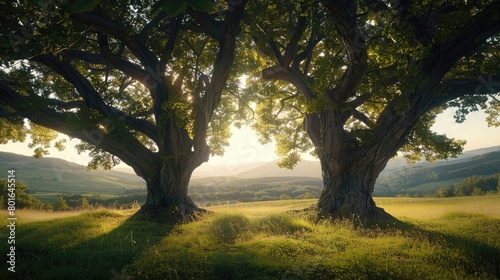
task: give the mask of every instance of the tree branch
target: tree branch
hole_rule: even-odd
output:
[[[353,109],[355,110],[352,110],[352,117],[353,117],[364,123],[367,127],[372,128],[374,127],[374,123],[373,122],[369,117],[362,113],[357,110]]]
[[[206,143],[206,134],[209,122],[219,102],[224,88],[234,61],[236,49],[236,39],[241,31],[241,22],[243,18],[245,5],[248,1],[245,0],[241,1],[229,1],[230,8],[223,23],[219,26],[214,19],[206,23],[209,29],[219,27],[216,38],[218,38],[219,46],[211,78],[207,79],[201,76],[198,85],[199,89],[196,98],[198,99],[198,103],[194,127],[194,148],[200,152],[193,154],[193,160],[202,162],[207,160],[206,155],[209,149]],[[201,99],[199,97],[199,90],[201,90],[202,78],[205,83],[205,93]],[[194,12],[195,16],[200,16],[200,13]],[[203,20],[206,20],[206,16],[202,15]]]
[[[473,52],[491,37],[500,32],[500,1],[498,0],[483,8],[484,9],[473,17],[470,21],[460,28],[458,33],[453,35],[443,43],[439,44],[434,44],[429,57],[419,62],[419,67],[421,71],[421,77],[427,76],[440,78],[444,76],[460,58]]]
[[[143,177],[149,172],[147,167],[154,163],[157,159],[153,152],[144,147],[134,136],[127,131],[117,127],[110,133],[104,132],[97,127],[91,130],[83,128],[79,129],[74,126],[69,119],[70,113],[57,112],[48,107],[35,109],[25,105],[32,103],[29,99],[11,88],[7,84],[0,80],[0,101],[6,102],[16,110],[16,115],[28,119],[37,124],[51,129],[72,137],[77,138],[93,145],[102,147],[106,151],[118,156],[126,163],[133,165],[137,174]],[[137,163],[141,163],[139,168]],[[126,136],[126,142],[123,141]]]
[[[315,99],[316,95],[307,85],[301,78],[301,73],[295,70],[290,67],[284,67],[280,65],[276,65],[262,70],[262,75],[264,79],[273,80],[277,80],[284,81],[290,83],[298,88],[305,96],[308,101]]]
[[[56,99],[49,99],[48,101],[50,105],[63,109],[68,110],[78,108],[84,105],[84,102],[76,100],[67,102],[64,102],[60,100]]]
[[[306,21],[307,17],[301,16],[299,16],[297,20],[296,26],[293,34],[289,41],[287,46],[285,50],[285,53],[283,57],[283,61],[279,61],[281,62],[283,66],[290,66],[290,64],[293,60],[296,55],[297,51],[297,47],[298,43],[304,32],[306,27]],[[301,7],[300,14],[306,11],[307,9],[307,5],[302,3]]]
[[[107,18],[103,15],[96,12],[87,12],[83,13],[77,13],[72,15],[73,18],[97,31],[108,34],[125,43],[125,44],[129,49],[141,62],[145,67],[149,67],[153,69],[157,69],[158,60],[156,56],[144,45],[139,36],[130,36],[125,26],[118,22]]]
[[[216,40],[220,42],[221,38],[220,30],[222,26],[222,23],[218,21],[213,17],[206,13],[201,12],[188,7],[187,11],[190,16],[199,24],[199,27],[202,31],[210,36]]]
[[[65,61],[60,61],[55,57],[51,55],[35,56],[32,60],[43,64],[53,70],[60,75],[71,84],[73,85],[83,99],[88,108],[96,109],[98,111],[105,117],[112,120],[117,119],[123,120],[129,125],[138,131],[142,132],[154,141],[158,143],[158,135],[155,126],[148,121],[136,119],[117,109],[107,105],[100,95],[85,77],[72,66],[72,65]]]
[[[161,56],[160,61],[160,68],[161,72],[165,72],[167,67],[166,67],[169,61],[170,61],[171,55],[173,51],[177,37],[178,37],[179,32],[183,18],[183,14],[182,14],[177,17],[174,20],[173,27],[172,25],[171,30],[169,38],[166,45],[165,50]]]
[[[356,16],[357,8],[356,1],[348,1],[349,4],[342,0],[331,0],[327,1],[323,1],[326,7],[330,10],[331,14],[330,16],[343,43],[348,59],[348,66],[341,79],[340,84],[335,87],[335,90],[331,91],[330,98],[342,102],[354,95],[356,89],[360,83],[367,65],[367,47],[356,22]]]
[[[447,102],[464,96],[479,95],[485,95],[500,94],[500,74],[489,74],[474,78],[465,79],[465,78],[452,79],[444,80],[441,85],[441,90],[437,90],[441,93],[433,97],[429,105],[428,111],[440,106]]]

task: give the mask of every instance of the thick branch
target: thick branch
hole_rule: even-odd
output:
[[[72,15],[76,20],[91,27],[92,29],[112,36],[125,43],[128,48],[141,62],[145,66],[148,73],[150,72],[149,68],[152,70],[156,70],[159,62],[157,58],[144,44],[140,39],[140,37],[135,36],[131,36],[128,32],[126,27],[120,23],[110,19],[96,12],[87,12],[83,13],[78,13]],[[157,79],[153,74],[153,79]]]
[[[445,73],[449,71],[458,60],[464,56],[472,53],[476,50],[490,38],[500,32],[500,1],[498,0],[483,8],[484,9],[477,14],[467,23],[462,27],[458,33],[453,35],[442,44],[434,44],[431,55],[420,62],[421,76],[439,77],[443,77]]]
[[[491,95],[500,93],[500,74],[489,74],[474,78],[464,79],[466,78],[450,79],[443,81],[441,85],[442,89],[438,91],[442,93],[434,97],[429,104],[429,110],[431,110],[442,105],[447,102],[464,96],[481,95]]]
[[[333,91],[329,91],[334,95],[331,98],[342,102],[354,95],[356,89],[360,83],[367,65],[367,49],[364,38],[362,36],[356,22],[356,16],[357,8],[356,1],[351,1],[333,0],[323,1],[325,5],[331,12],[331,18],[342,41],[347,55],[349,65],[345,72],[341,78],[341,83]]]
[[[74,101],[64,102],[60,100],[56,99],[49,99],[49,104],[62,109],[67,110],[79,108],[79,107],[84,106],[84,102],[76,100]]]
[[[101,55],[79,50],[72,50],[65,52],[69,57],[81,60],[91,64],[96,64],[109,66],[117,69],[121,71],[128,76],[141,83],[148,88],[151,85],[147,82],[150,81],[149,77],[145,71],[139,66],[133,63],[119,57],[111,53],[108,46],[100,46],[102,55]]]
[[[51,55],[46,55],[42,56],[34,56],[33,61],[40,62],[56,72],[76,88],[80,96],[84,99],[85,105],[89,108],[95,109],[101,113],[105,117],[112,120],[117,119],[124,120],[129,125],[138,131],[143,133],[158,144],[158,135],[154,126],[154,125],[147,121],[134,118],[121,111],[106,104],[100,95],[85,77],[72,66],[72,65],[65,61],[60,61],[55,57]]]
[[[352,116],[356,119],[357,119],[365,124],[367,127],[371,128],[375,125],[374,124],[370,118],[364,114],[360,112],[357,110],[352,110]]]
[[[305,81],[301,77],[301,73],[295,70],[290,67],[284,67],[280,65],[276,65],[269,68],[262,70],[262,75],[264,79],[273,80],[278,80],[287,82],[292,84],[298,88],[305,96],[307,100],[311,100],[315,98],[315,94],[307,85]]]
[[[293,34],[289,41],[289,42],[286,48],[285,53],[283,57],[283,61],[279,62],[284,66],[290,66],[290,64],[293,60],[296,55],[297,51],[297,46],[299,42],[299,41],[303,34],[306,27],[306,17],[302,16],[299,16],[297,20],[296,26]],[[301,5],[301,13],[308,8],[305,5]]]
[[[84,100],[87,107],[98,110],[103,115],[109,118],[113,118],[115,117],[103,100],[99,93],[95,89],[89,81],[69,63],[66,61],[59,61],[57,57],[48,54],[46,55],[39,55],[32,58],[33,61],[43,64],[53,70],[60,75],[67,81],[75,87],[79,94]]]
[[[195,100],[196,116],[194,126],[194,145],[195,153],[192,154],[191,160],[195,161],[196,165],[208,160],[209,148],[206,143],[206,135],[209,122],[214,112],[220,101],[222,93],[228,78],[230,70],[233,65],[236,49],[236,37],[241,33],[241,21],[243,18],[244,10],[247,0],[242,1],[230,1],[230,8],[222,25],[220,25],[213,19],[208,20],[205,15],[196,12],[190,11],[198,20],[208,21],[206,24],[208,29],[217,28],[217,35],[213,38],[218,38],[219,47],[214,64],[214,68],[210,79],[202,75],[199,81],[195,96]],[[205,94],[200,98],[201,87],[205,85]],[[214,29],[209,32],[214,32]]]
[[[80,139],[93,145],[101,147],[106,151],[117,156],[126,163],[133,166],[138,175],[144,177],[148,175],[148,166],[152,165],[157,159],[153,152],[144,147],[140,142],[127,131],[117,128],[113,131],[109,133],[104,132],[97,128],[90,130],[82,128],[74,128],[74,124],[70,122],[68,117],[70,113],[65,113],[57,112],[49,108],[34,108],[25,105],[32,103],[28,98],[15,91],[2,81],[0,79],[0,100],[7,103],[16,110],[16,114],[21,117],[26,118],[37,124],[51,129],[72,137]]]
[[[470,79],[464,80],[457,79],[442,82],[443,77],[456,63],[461,58],[472,53],[476,50],[490,38],[500,32],[500,0],[497,0],[486,7],[461,28],[457,34],[453,34],[440,45],[434,45],[429,56],[417,64],[419,71],[413,81],[405,81],[406,83],[418,81],[427,81],[420,85],[412,92],[394,99],[389,103],[381,114],[377,122],[384,125],[379,126],[380,137],[395,137],[403,139],[413,128],[421,116],[430,110],[446,102],[467,94],[475,94],[476,89],[486,85],[479,80],[474,81]],[[406,105],[405,111],[401,112],[401,105]],[[494,85],[488,86],[495,89]],[[376,141],[385,141],[380,139]],[[448,85],[448,89],[444,85]]]
[[[163,53],[161,56],[160,63],[160,68],[161,72],[165,72],[167,63],[170,61],[171,55],[173,51],[177,37],[178,37],[179,32],[183,18],[183,14],[182,14],[175,18],[170,31],[170,35]]]
[[[199,24],[199,28],[205,33],[209,35],[213,38],[218,41],[222,39],[221,38],[220,30],[222,26],[222,23],[218,21],[214,18],[206,13],[204,13],[190,8],[187,10],[190,16]]]

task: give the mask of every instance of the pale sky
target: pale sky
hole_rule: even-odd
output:
[[[454,111],[451,108],[439,116],[433,128],[435,132],[446,134],[449,137],[467,140],[465,150],[472,150],[480,148],[500,145],[500,127],[488,127],[486,123],[484,113],[480,112],[470,113],[464,124],[456,124],[453,118]],[[215,156],[210,158],[209,164],[233,164],[253,162],[268,162],[277,158],[274,152],[275,148],[273,144],[262,145],[258,141],[257,137],[250,127],[239,129],[233,129],[233,135],[230,140],[230,146],[226,148],[226,152],[224,157]],[[80,141],[74,140],[66,144],[66,149],[61,152],[55,150],[50,153],[49,157],[55,157],[86,166],[89,160],[88,156],[83,154],[78,155],[73,147]],[[24,143],[11,143],[4,145],[0,145],[0,151],[11,152],[30,156],[34,153],[27,146],[27,141]],[[305,154],[305,159],[312,160],[311,156]]]

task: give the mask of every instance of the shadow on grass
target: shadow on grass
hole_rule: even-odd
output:
[[[104,210],[84,213],[76,216],[41,222],[35,222],[23,225],[19,222],[16,234],[16,272],[12,273],[3,268],[0,274],[0,279],[110,279],[121,271],[123,267],[130,263],[144,251],[156,244],[170,232],[174,226],[170,224],[149,221],[136,215],[127,216],[115,211]],[[0,261],[6,263],[6,254],[2,254]]]
[[[116,212],[104,210],[46,222],[32,223],[19,228],[16,242],[18,257],[15,276],[21,279],[111,279],[115,278],[148,279],[444,279],[449,278],[500,279],[500,220],[478,215],[460,214],[447,215],[438,220],[426,221],[397,221],[364,229],[352,229],[346,224],[323,224],[311,225],[311,229],[288,232],[270,230],[268,224],[281,225],[288,220],[267,218],[264,226],[257,222],[247,227],[248,233],[233,242],[224,242],[211,230],[219,216],[212,217],[178,227],[122,215]],[[5,269],[0,274],[0,279],[13,279],[1,276]],[[0,261],[6,261],[3,253]],[[432,273],[447,273],[441,275]]]
[[[440,254],[436,254],[428,257],[428,261],[441,264],[454,269],[461,267],[464,273],[477,279],[500,279],[500,220],[483,215],[478,214],[460,213],[450,213],[437,220],[427,224],[407,222],[395,219],[391,224],[373,226],[372,231],[376,228],[383,231],[399,230],[403,233],[409,236],[414,236],[416,240],[422,240],[430,244],[440,246],[447,249]],[[459,255],[455,254],[458,252],[462,253]],[[448,255],[442,253],[448,252]]]
[[[458,224],[462,226],[465,233],[462,235],[447,227],[448,218],[444,219],[441,225],[421,224],[415,222],[395,221],[388,225],[361,229],[356,229],[347,223],[322,223],[312,226],[311,230],[300,230],[286,233],[281,231],[277,233],[255,222],[248,227],[248,233],[232,242],[227,242],[210,232],[210,228],[216,226],[215,220],[211,219],[193,224],[166,238],[162,244],[151,248],[126,268],[123,275],[132,279],[146,278],[153,279],[451,279],[455,278],[486,279],[500,279],[499,267],[500,245],[496,228],[500,228],[500,221],[486,217],[476,217],[475,222],[484,224],[473,224],[464,225],[463,218]],[[474,238],[475,231],[480,231],[487,224],[492,224],[480,238]],[[280,221],[267,219],[266,225]]]

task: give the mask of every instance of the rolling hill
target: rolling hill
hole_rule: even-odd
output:
[[[4,170],[6,175],[7,170],[16,169],[16,179],[24,183],[30,193],[93,193],[102,194],[107,193],[119,194],[128,189],[145,187],[144,181],[138,176],[126,173],[114,171],[110,171],[106,172],[101,170],[88,172],[85,166],[72,163],[61,159],[53,158],[45,158],[37,159],[32,157],[19,155],[12,153],[0,152],[0,170]]]
[[[302,161],[292,170],[278,168],[276,161],[266,163],[257,163],[234,165],[202,165],[202,171],[192,178],[189,191],[191,195],[203,201],[210,201],[221,199],[233,200],[278,199],[282,193],[294,198],[298,198],[308,193],[318,196],[322,188],[322,182],[319,161]],[[56,158],[48,158],[36,159],[32,157],[19,155],[11,153],[0,152],[0,169],[6,172],[10,169],[16,169],[16,179],[27,184],[29,193],[42,194],[56,193],[79,194],[85,193],[102,194],[122,194],[127,190],[143,188],[145,194],[145,184],[143,180],[134,174],[114,171],[99,171],[87,172],[86,167]],[[408,193],[421,195],[434,192],[437,188],[457,182],[468,176],[477,175],[490,175],[500,172],[500,146],[463,153],[458,159],[433,163],[421,162],[411,166],[407,166],[402,158],[398,158],[391,160],[377,181],[374,192],[374,196],[391,196]],[[200,177],[201,173],[209,177]]]
[[[412,166],[392,172],[384,174],[378,178],[375,188],[378,193],[384,192],[385,195],[408,192],[409,193],[419,193],[420,195],[431,192],[440,187],[458,182],[464,178],[475,175],[484,176],[500,173],[500,151],[496,151],[478,155],[462,158],[447,162],[439,162],[432,165],[428,163]]]
[[[275,160],[270,162],[266,163],[249,170],[236,174],[235,177],[242,178],[251,178],[274,177],[306,177],[321,178],[321,169],[319,161],[311,161],[303,160],[299,162],[295,168],[291,170],[284,168],[280,168],[277,164],[279,160]]]

